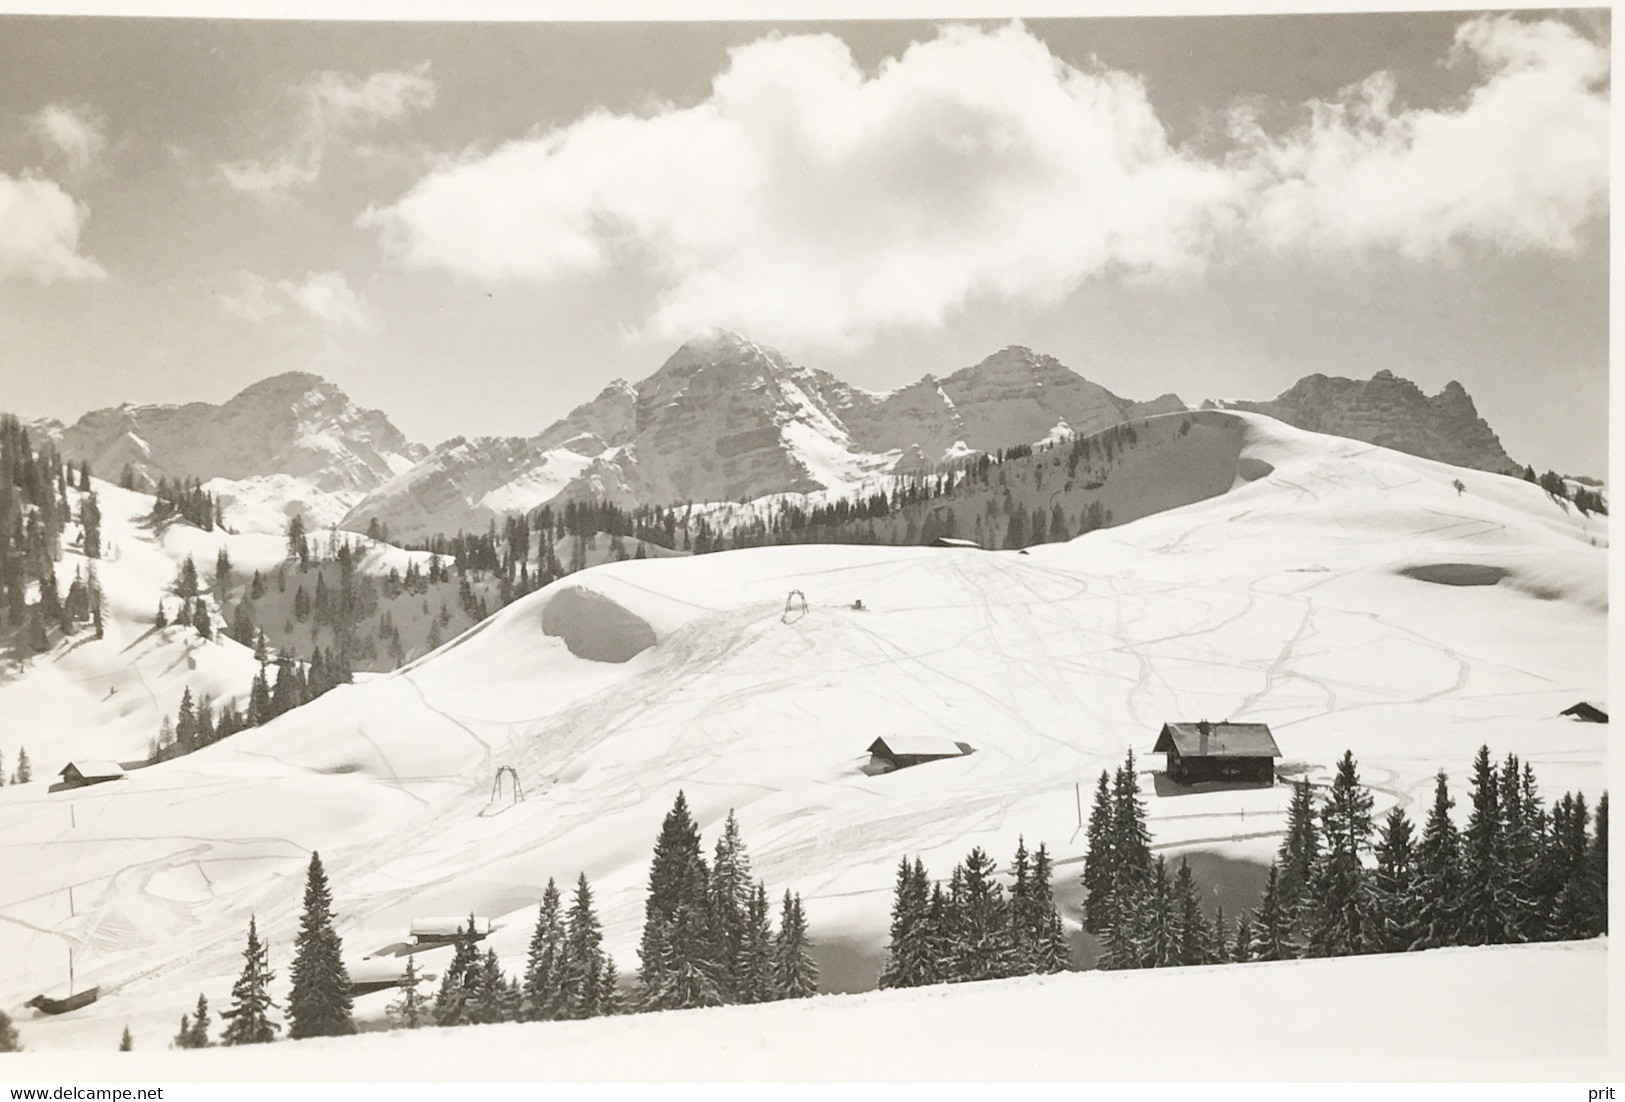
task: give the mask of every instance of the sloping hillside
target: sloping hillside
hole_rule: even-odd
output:
[[[70,946],[81,982],[103,983],[106,997],[79,1016],[29,1023],[36,1046],[104,1045],[115,1021],[168,1029],[201,990],[222,1001],[240,964],[241,935],[251,912],[271,941],[273,968],[286,964],[308,851],[318,847],[330,872],[347,951],[355,956],[399,940],[413,915],[482,912],[496,921],[491,942],[510,970],[520,967],[543,883],[584,870],[596,888],[608,946],[631,973],[651,841],[678,788],[686,792],[709,842],[730,806],[737,809],[758,875],[804,894],[815,940],[860,960],[884,942],[893,867],[908,852],[942,874],[974,844],[1006,856],[1020,837],[1048,843],[1068,879],[1082,853],[1075,791],[1133,747],[1143,755],[1162,721],[1203,717],[1269,721],[1292,769],[1316,778],[1348,747],[1377,795],[1376,813],[1427,796],[1436,769],[1462,770],[1480,742],[1532,762],[1546,791],[1603,789],[1606,729],[1557,718],[1559,709],[1606,688],[1606,519],[1581,517],[1530,484],[1288,428],[1260,416],[1214,413],[1234,447],[1198,450],[1174,428],[1157,482],[1190,504],[1023,553],[810,545],[611,564],[568,577],[518,602],[399,673],[340,689],[267,725],[110,785],[48,796],[37,786],[0,789],[0,884],[0,1002],[10,1008],[39,990],[59,991]],[[1261,858],[1276,848],[1287,795],[1282,788],[1150,799],[1154,843]],[[973,744],[976,754],[880,776],[863,773],[866,745],[878,734],[941,734]],[[1441,584],[1437,570],[1459,563],[1495,567],[1495,584]],[[529,798],[492,802],[494,770],[514,767]],[[785,609],[791,589],[805,594],[807,610]],[[624,662],[577,657],[591,649]]]

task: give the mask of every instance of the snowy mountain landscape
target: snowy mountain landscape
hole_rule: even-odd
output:
[[[199,991],[225,1005],[249,914],[284,962],[297,922],[298,886],[310,849],[322,851],[351,968],[401,940],[415,916],[474,912],[492,917],[491,945],[509,970],[521,970],[544,884],[585,871],[595,887],[608,950],[631,973],[658,813],[682,789],[708,842],[731,808],[739,815],[758,875],[804,898],[827,990],[870,988],[884,958],[893,867],[906,854],[945,869],[973,844],[1006,855],[1021,837],[1049,845],[1073,943],[1083,847],[1078,790],[1132,749],[1145,760],[1160,723],[1189,716],[1268,721],[1282,746],[1282,773],[1325,784],[1341,751],[1354,748],[1381,815],[1397,805],[1420,817],[1439,768],[1458,775],[1481,743],[1532,764],[1545,791],[1603,791],[1606,728],[1558,716],[1574,701],[1605,696],[1606,523],[1519,479],[1455,468],[1244,413],[1198,413],[1230,445],[1180,450],[1202,431],[1167,435],[1157,467],[1172,506],[1130,523],[1020,552],[908,547],[781,546],[605,565],[560,578],[396,673],[347,685],[268,723],[108,785],[51,793],[40,783],[0,789],[7,848],[0,876],[17,887],[6,917],[6,1002],[64,988],[66,956],[103,997],[79,1013],[27,1022],[32,1047],[97,1047],[123,1023],[155,1045]],[[107,633],[25,660],[0,687],[0,752],[12,759],[21,741],[41,778],[77,758],[137,758],[159,712],[185,687],[221,699],[246,687],[256,666],[248,647],[148,623],[182,553],[207,563],[223,543],[240,570],[275,571],[288,554],[281,540],[173,528],[160,540],[141,530],[141,497],[103,484]],[[1156,850],[1266,863],[1280,844],[1290,787],[1165,795],[1148,778],[1148,823]],[[975,747],[971,756],[872,777],[863,768],[873,736],[947,736]],[[356,1016],[380,1022],[389,995],[361,995]],[[513,769],[526,798],[492,788],[501,767]],[[88,567],[69,541],[60,570]],[[786,613],[790,591],[805,593],[806,612]],[[1142,421],[1147,437],[1185,415]]]
[[[480,0],[422,23],[334,1],[330,19],[0,17],[0,474],[0,1073],[11,1083],[216,1083],[408,1084],[655,1080],[1545,1080],[1606,1085],[1624,1065],[1610,1034],[1610,498],[1610,13],[1606,9],[944,20],[874,10],[844,22],[772,5],[741,19],[614,12],[547,22]]]

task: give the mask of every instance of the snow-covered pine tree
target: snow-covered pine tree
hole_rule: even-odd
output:
[[[1272,961],[1290,959],[1295,955],[1290,938],[1290,920],[1281,900],[1278,862],[1272,862],[1264,891],[1256,917],[1251,960]]]
[[[1608,933],[1608,833],[1609,829],[1608,792],[1604,791],[1598,801],[1595,814],[1595,830],[1586,852],[1585,871],[1587,933],[1590,937]]]
[[[180,1018],[178,1031],[171,1043],[171,1048],[186,1049],[193,1047],[190,1042],[192,1031],[190,1016],[183,1012]]]
[[[816,994],[818,971],[810,955],[810,946],[801,896],[787,891],[783,900],[779,930],[774,941],[773,962],[775,988],[778,998],[785,999],[809,997]]]
[[[1424,949],[1458,944],[1458,907],[1463,875],[1461,861],[1459,834],[1450,813],[1455,801],[1449,795],[1447,774],[1441,769],[1436,776],[1435,797],[1417,849],[1415,887],[1421,932],[1413,948]]]
[[[487,951],[478,961],[472,993],[467,1005],[467,1019],[470,1024],[487,1024],[513,1020],[518,1010],[518,997],[505,976],[494,948],[488,947]]]
[[[906,855],[901,859],[894,885],[894,895],[886,960],[878,981],[880,989],[921,986],[924,971],[919,953],[922,928],[929,902],[923,867],[917,858],[912,866]],[[914,869],[920,868],[920,877],[916,879]]]
[[[764,883],[758,881],[750,897],[745,916],[745,928],[741,942],[737,975],[736,1002],[751,1004],[772,1001],[776,996],[773,974],[773,937],[770,909]]]
[[[672,1009],[719,1004],[722,996],[720,970],[711,929],[710,875],[701,852],[698,828],[690,815],[685,795],[680,791],[663,823],[652,858],[644,929],[639,951],[642,1000],[646,1009]]]
[[[1316,827],[1313,792],[1305,777],[1296,782],[1289,806],[1286,832],[1277,856],[1279,868],[1279,899],[1282,911],[1292,928],[1299,930],[1303,926],[1300,904],[1305,897],[1320,855],[1320,837]]]
[[[1233,941],[1229,953],[1229,960],[1233,963],[1245,963],[1253,960],[1253,924],[1250,916],[1245,913],[1238,917]]]
[[[1007,977],[1016,974],[1016,953],[1008,917],[1008,905],[1001,886],[996,879],[994,861],[979,847],[974,847],[955,875],[960,890],[954,893],[956,922],[952,975],[953,981],[974,981]]]
[[[1302,901],[1307,921],[1299,924],[1305,930],[1308,955],[1321,957],[1352,955],[1368,951],[1372,943],[1372,904],[1361,860],[1364,850],[1368,848],[1372,829],[1373,796],[1359,784],[1357,766],[1350,751],[1345,751],[1320,815],[1326,850],[1316,862],[1310,880],[1308,898]]]
[[[1176,948],[1173,963],[1181,965],[1197,965],[1209,963],[1212,940],[1211,927],[1201,907],[1195,880],[1187,859],[1182,858],[1174,880],[1172,905],[1175,913]]]
[[[252,915],[246,947],[244,951],[245,965],[232,990],[232,1005],[220,1015],[230,1021],[222,1033],[221,1044],[230,1046],[272,1042],[282,1025],[269,1017],[275,1008],[268,989],[275,976],[269,968],[267,948],[260,942]]]
[[[1422,929],[1416,889],[1415,848],[1412,825],[1402,807],[1395,806],[1384,820],[1375,848],[1376,868],[1371,875],[1372,903],[1372,950],[1380,952],[1407,952],[1420,938]]]
[[[407,964],[400,986],[401,995],[387,1009],[386,1013],[397,1028],[416,1029],[426,1025],[429,1019],[428,1002],[418,988],[422,978],[415,968],[415,958],[409,955]]]
[[[442,1026],[465,1025],[471,1021],[472,1002],[477,990],[481,965],[480,957],[475,947],[474,931],[474,916],[470,914],[468,924],[459,928],[452,960],[447,964],[434,1000],[433,1013],[435,1024]]]
[[[1086,833],[1086,851],[1082,881],[1085,893],[1083,925],[1089,932],[1098,934],[1113,924],[1110,908],[1110,896],[1116,878],[1111,847],[1115,832],[1113,820],[1113,803],[1107,771],[1102,770],[1097,784]]]
[[[566,923],[566,958],[564,972],[565,1003],[563,1017],[570,1019],[590,1018],[601,1014],[603,955],[601,947],[601,927],[593,909],[591,889],[583,872],[579,876],[575,895]]]
[[[13,783],[21,784],[30,783],[32,778],[31,764],[25,747],[19,747]]]
[[[12,1020],[4,1011],[0,1009],[0,1053],[10,1053],[23,1051],[23,1047],[16,1029]]]
[[[1158,855],[1148,888],[1140,894],[1135,904],[1137,913],[1132,924],[1136,937],[1133,948],[1137,967],[1167,967],[1179,964],[1182,938],[1180,905],[1167,872],[1165,859]]]
[[[601,1016],[619,1015],[625,1012],[625,1002],[620,987],[620,973],[612,955],[605,953],[604,958],[604,965],[601,977],[601,987],[599,999]]]
[[[712,927],[724,1000],[728,1002],[748,1001],[742,997],[744,985],[741,973],[741,956],[748,909],[752,892],[750,866],[735,813],[731,808],[715,848],[711,874]]]
[[[1482,746],[1474,761],[1472,780],[1472,808],[1462,838],[1462,883],[1457,906],[1457,944],[1486,945],[1524,940],[1517,918],[1527,909],[1527,902],[1518,896],[1508,866],[1499,779],[1487,746]]]
[[[1036,922],[1031,900],[1031,856],[1025,845],[1024,836],[1018,836],[1018,847],[1012,863],[1013,881],[1005,910],[1010,948],[1010,975],[1026,975],[1034,972],[1033,963],[1036,954]]]
[[[523,1012],[525,1020],[556,1020],[564,1013],[563,975],[565,937],[562,919],[560,894],[555,881],[551,877],[544,891],[537,922],[529,948],[523,989],[525,998]]]
[[[1040,974],[1050,974],[1065,971],[1070,967],[1070,950],[1067,944],[1062,922],[1054,901],[1052,885],[1053,865],[1045,844],[1041,843],[1034,855],[1031,894],[1033,921],[1033,937],[1035,949],[1032,962],[1033,970]]]
[[[342,959],[341,940],[334,929],[331,891],[318,853],[313,852],[307,872],[304,906],[291,969],[291,988],[287,1006],[291,1038],[347,1035],[355,1032],[349,977]]]
[[[1111,847],[1113,876],[1112,895],[1115,907],[1115,897],[1135,894],[1148,882],[1153,872],[1149,830],[1146,823],[1144,802],[1141,796],[1135,759],[1131,748],[1114,780]]]

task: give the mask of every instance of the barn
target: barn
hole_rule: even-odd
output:
[[[75,788],[124,779],[126,774],[122,767],[112,762],[96,760],[83,760],[76,762],[68,762],[60,772],[61,782],[52,788]]]
[[[900,769],[926,762],[963,756],[974,751],[969,744],[952,740],[941,736],[895,735],[878,738],[867,748],[874,763],[894,769]]]
[[[1194,723],[1166,723],[1161,730],[1153,751],[1166,754],[1166,772],[1171,779],[1181,784],[1216,782],[1252,785],[1272,785],[1274,781],[1274,760],[1282,755],[1268,726],[1261,723],[1238,723],[1201,721]]]

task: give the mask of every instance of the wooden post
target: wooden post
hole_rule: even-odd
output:
[[[73,958],[73,951],[71,945],[68,948],[68,964],[70,981],[69,988],[69,995],[73,995],[75,984]]]
[[[70,884],[67,888],[70,906],[70,917],[76,916],[73,893],[73,886]]]
[[[71,828],[76,829],[76,806],[70,802],[70,824]]]
[[[1082,830],[1083,824],[1081,805],[1081,782],[1075,782],[1075,797],[1077,809],[1078,824],[1078,828]]]

